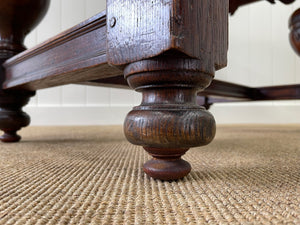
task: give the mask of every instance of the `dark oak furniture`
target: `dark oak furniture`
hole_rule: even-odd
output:
[[[46,13],[50,0],[1,0],[0,5],[0,34],[1,80],[2,88],[0,92],[0,129],[5,132],[1,139],[4,143],[19,141],[20,137],[16,133],[20,128],[29,125],[30,118],[21,109],[35,93],[39,89],[72,83],[127,88],[131,88],[143,93],[142,105],[136,107],[127,115],[124,125],[124,131],[127,138],[131,143],[142,146],[154,158],[144,164],[144,170],[149,176],[166,181],[181,178],[190,173],[191,167],[189,163],[180,158],[189,148],[208,144],[214,139],[216,126],[214,118],[203,106],[207,108],[215,102],[290,99],[300,99],[300,85],[254,88],[213,80],[215,71],[225,67],[227,62],[228,13],[234,13],[239,6],[260,0],[186,0],[107,0],[107,10],[31,49],[25,50],[23,43],[24,37],[33,29]],[[291,38],[295,48],[300,49],[298,27],[300,19],[297,12],[291,21]],[[284,3],[290,3],[294,0],[280,0]]]

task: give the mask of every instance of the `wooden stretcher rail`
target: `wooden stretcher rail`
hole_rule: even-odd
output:
[[[9,88],[13,88],[31,90],[36,90],[64,84],[75,83],[83,81],[97,79],[114,76],[122,74],[122,71],[108,65],[106,55],[106,13],[102,12],[72,28],[29,50],[27,50],[7,60],[4,66],[6,69],[6,81],[3,86],[5,89]]]
[[[203,97],[208,96],[215,96],[209,98],[210,103],[226,102],[247,101],[253,101],[276,100],[293,100],[300,99],[300,85],[297,84],[293,85],[287,85],[264,87],[249,87],[242,85],[232,83],[218,80],[214,79],[210,86],[203,91],[198,93],[198,95]],[[120,88],[129,89],[129,87],[126,81],[122,75],[109,78],[95,80],[87,82],[79,83],[85,85],[99,86]]]
[[[213,80],[213,81],[210,86],[203,91],[198,93],[199,96],[217,96],[230,99],[245,99],[250,100],[254,89],[241,85],[231,83],[217,80]],[[129,88],[129,87],[126,81],[123,76],[115,76],[117,77],[113,77],[104,79],[100,79],[87,82],[79,83],[84,85],[101,86],[109,87],[124,88]]]

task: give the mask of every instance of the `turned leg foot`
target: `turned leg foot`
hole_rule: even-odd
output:
[[[167,180],[174,180],[182,178],[186,176],[191,170],[191,165],[180,157],[189,149],[160,149],[143,147],[149,154],[153,156],[153,158],[145,163],[143,167],[144,172],[150,176],[156,179]]]
[[[4,130],[3,129],[4,133],[1,137],[0,135],[0,140],[3,142],[17,142],[21,140],[21,136],[17,134],[17,130]]]
[[[1,142],[16,142],[20,141],[21,137],[17,133],[17,131],[24,127],[28,126],[30,122],[30,117],[26,113],[22,111],[22,107],[26,105],[31,97],[35,94],[35,92],[25,91],[12,91],[6,92],[2,91],[0,94],[0,128],[4,133],[0,138]]]

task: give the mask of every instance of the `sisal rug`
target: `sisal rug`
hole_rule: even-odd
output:
[[[149,157],[142,148],[126,143],[120,126],[110,126],[108,127],[30,127],[21,131],[23,138],[22,143],[12,144],[0,144],[0,224],[51,224],[55,225],[64,224],[170,224],[300,224],[300,126],[228,126],[218,127],[217,135],[213,143],[208,146],[190,150],[184,157],[192,164],[193,170],[187,177],[176,182],[163,182],[148,178],[142,171],[141,166]]]

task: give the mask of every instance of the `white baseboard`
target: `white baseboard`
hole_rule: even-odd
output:
[[[73,106],[71,107],[49,106],[37,107],[29,106],[24,108],[24,111],[30,115],[31,119],[31,125],[38,126],[56,126],[60,125],[64,126],[75,125],[112,125],[123,124],[126,114],[131,110],[131,106],[110,107],[102,106],[104,107],[98,106],[93,107],[89,106]]]
[[[216,104],[212,107],[210,111],[214,116],[216,120],[217,124],[300,124],[300,104],[293,102],[289,102],[275,103],[270,102],[252,103]]]
[[[103,106],[62,106],[64,107],[56,106],[41,106],[37,107],[29,106],[23,109],[31,116],[31,125],[41,126],[58,125],[111,125],[122,124],[127,113],[131,110],[132,106],[113,106],[109,107]],[[295,124],[300,123],[300,104],[295,104],[294,102],[281,104],[275,104],[265,102],[267,103],[253,104],[244,103],[226,104],[217,104],[213,106],[210,111],[214,116],[218,124]]]

